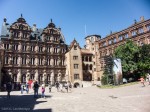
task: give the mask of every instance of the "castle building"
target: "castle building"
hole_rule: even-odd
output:
[[[65,39],[62,33],[60,28],[56,28],[55,24],[51,21],[44,29],[40,28],[37,28],[35,23],[32,28],[27,24],[25,19],[21,16],[18,20],[9,26],[5,17],[2,25],[0,49],[0,68],[2,72],[0,75],[0,79],[3,83],[7,82],[10,78],[12,82],[20,83],[24,83],[30,80],[37,80],[40,84],[44,83],[46,84],[50,83],[54,84],[57,81],[61,82],[65,81],[69,81],[74,84],[75,87],[80,86],[80,87],[95,84],[101,80],[101,76],[103,75],[104,67],[106,65],[107,57],[111,56],[116,48],[121,45],[125,44],[126,40],[129,39],[133,40],[137,45],[141,46],[144,44],[150,44],[150,19],[146,20],[145,21],[143,16],[139,22],[135,21],[135,23],[127,28],[118,32],[112,33],[103,38],[99,35],[89,35],[85,37],[85,44],[86,42],[85,48],[81,48],[78,42],[74,39],[72,43],[68,46],[65,42]]]
[[[134,42],[139,46],[142,46],[144,44],[150,44],[150,19],[146,20],[144,20],[144,17],[141,17],[139,22],[135,21],[134,24],[133,24],[127,28],[122,30],[121,31],[112,33],[104,38],[101,39],[97,42],[94,44],[98,45],[99,50],[98,51],[98,56],[99,60],[97,66],[99,72],[100,70],[99,75],[102,76],[104,69],[105,64],[106,66],[107,57],[112,55],[114,52],[114,51],[117,47],[122,45],[125,44],[126,40],[130,39]]]
[[[60,28],[56,28],[55,24],[51,21],[48,25],[48,26],[43,29],[38,29],[34,23],[33,27],[31,27],[27,24],[25,19],[24,19],[21,14],[21,17],[17,19],[17,21],[10,25],[6,22],[6,18],[4,18],[4,21],[2,27],[1,40],[1,44],[5,51],[4,52],[4,61],[2,69],[4,74],[3,75],[3,81],[5,82],[7,78],[5,77],[9,76],[11,78],[12,82],[17,82],[24,83],[28,81],[29,80],[37,80],[40,84],[42,83],[46,83],[46,84],[51,82],[53,85],[56,81],[60,81],[65,80],[65,73],[66,69],[65,64],[65,54],[67,49],[67,45],[65,44],[65,40]]]

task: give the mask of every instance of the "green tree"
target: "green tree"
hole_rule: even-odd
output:
[[[150,71],[150,44],[143,44],[145,45],[141,46],[139,53],[138,64],[138,68],[140,72],[141,70],[142,75],[145,75],[148,71],[149,69]]]
[[[138,63],[137,65],[138,61],[139,47],[132,41],[131,40],[127,40],[125,44],[118,47],[117,48],[114,53],[114,57],[116,58],[120,58],[121,59],[122,67],[123,74],[128,75],[128,74],[132,74],[134,72],[138,69]]]

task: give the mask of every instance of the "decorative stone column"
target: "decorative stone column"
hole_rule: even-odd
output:
[[[51,45],[50,49],[50,53],[52,53],[53,55],[54,51],[54,49]]]
[[[38,56],[36,56],[35,61],[35,65],[38,66]]]
[[[38,81],[38,69],[36,69],[35,72],[35,80]]]
[[[60,80],[62,76],[61,77],[62,73],[61,75],[60,70],[57,76],[57,81],[60,82],[62,80]]]
[[[21,69],[18,69],[17,80],[17,82],[21,82]]]
[[[21,66],[21,56],[19,54],[18,61],[18,66]]]
[[[22,50],[22,46],[20,42],[18,46],[18,51],[21,52]]]
[[[44,55],[43,62],[42,60],[43,65],[46,65],[46,59]]]
[[[54,59],[51,58],[50,63],[51,66],[54,66]]]
[[[10,66],[12,63],[12,57],[9,57],[9,61],[8,62]]]
[[[27,45],[27,51],[30,52],[31,48],[31,46],[29,45]]]
[[[26,77],[26,81],[27,83],[30,79],[30,73],[28,69],[27,72]]]
[[[38,47],[40,46],[36,45],[35,48],[36,53],[38,53]]]
[[[46,81],[47,77],[46,70],[42,71],[44,72],[43,75],[43,83],[46,84],[47,82]]]
[[[29,67],[30,63],[30,57],[31,56],[27,55],[27,64]]]
[[[11,68],[10,70],[9,68],[8,73],[11,78],[12,79],[13,79],[13,75],[11,71]]]
[[[10,31],[10,33],[9,38],[12,39],[13,37],[13,31]]]
[[[50,77],[51,84],[54,85],[54,72],[53,69]]]

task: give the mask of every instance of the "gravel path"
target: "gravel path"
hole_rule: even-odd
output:
[[[7,99],[6,96],[6,92],[0,92],[0,111],[9,112],[32,112],[34,109],[34,112],[150,112],[150,86],[146,84],[146,87],[141,87],[140,83],[135,85],[129,86],[111,89],[101,89],[94,86],[93,87],[81,88],[77,88],[68,93],[64,90],[64,92],[57,92],[55,88],[52,88],[52,93],[48,93],[48,88],[46,88],[46,98],[41,98],[41,97],[37,99],[33,98],[33,91],[31,90],[28,94],[24,93],[22,96],[19,91],[15,91],[11,92],[11,99]],[[41,90],[40,88],[39,91]]]

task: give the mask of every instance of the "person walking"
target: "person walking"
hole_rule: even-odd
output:
[[[41,97],[45,98],[45,87],[43,86],[42,85],[41,92],[42,93]]]
[[[21,94],[23,94],[24,88],[24,84],[22,82],[21,87]]]
[[[68,82],[67,81],[65,84],[65,88],[68,94],[69,86]]]
[[[57,93],[59,90],[60,85],[58,81],[56,83]]]
[[[144,88],[145,86],[145,81],[143,77],[142,78],[141,76],[140,81],[143,86]]]
[[[50,93],[52,88],[51,81],[48,86],[49,90],[49,94]]]
[[[150,86],[150,74],[148,72],[147,77],[148,83]]]
[[[12,89],[12,87],[11,82],[8,82],[6,86],[7,94],[7,98],[11,99],[10,98],[10,93]]]
[[[39,86],[36,80],[33,87],[34,89],[34,98],[38,98],[38,92]]]
[[[26,92],[28,95],[29,91],[29,85],[30,84],[26,83]]]

